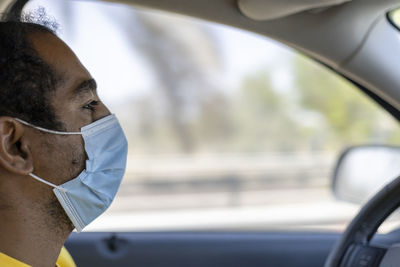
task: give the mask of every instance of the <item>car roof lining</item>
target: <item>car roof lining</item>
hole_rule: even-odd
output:
[[[0,18],[2,19],[9,14],[10,10],[10,8],[17,6],[17,0],[1,0],[0,3]]]
[[[342,5],[337,5],[315,12],[306,11],[271,20],[258,21],[245,16],[239,8],[238,0],[220,0],[211,2],[205,1],[167,0],[102,0],[105,1],[129,4],[138,7],[142,7],[181,14],[235,27],[260,34],[276,40],[300,51],[333,67],[338,66],[349,58],[361,44],[377,17],[382,15],[382,9],[398,4],[398,0],[386,0],[378,3],[374,0],[354,0]],[[337,45],[338,38],[343,42]]]
[[[339,5],[353,0],[238,0],[238,6],[242,13],[246,16],[251,19],[258,20],[268,20],[281,18],[290,15],[298,13],[309,10],[319,10],[322,8],[327,8],[335,5]]]

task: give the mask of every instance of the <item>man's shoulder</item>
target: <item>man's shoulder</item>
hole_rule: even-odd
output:
[[[62,247],[59,257],[57,261],[57,267],[76,267],[76,265],[73,259],[65,247]]]
[[[76,267],[75,263],[73,259],[65,247],[62,247],[60,254],[57,260],[56,266],[59,267]],[[9,256],[5,254],[0,252],[0,266],[15,267],[31,267],[31,266],[24,263]]]
[[[9,256],[1,252],[0,253],[0,266],[15,267],[30,267],[30,265],[28,265]]]

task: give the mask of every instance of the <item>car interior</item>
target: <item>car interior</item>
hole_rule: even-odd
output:
[[[393,179],[400,171],[394,167],[388,181],[378,177],[382,172],[371,173],[371,179],[381,180],[382,191],[375,190],[364,195],[358,191],[348,193],[344,192],[349,185],[341,180],[351,171],[349,166],[356,165],[358,149],[370,149],[372,154],[370,162],[374,162],[374,156],[380,153],[378,149],[385,150],[394,162],[399,158],[398,148],[389,146],[352,147],[343,153],[337,162],[333,175],[332,189],[337,198],[363,203],[363,207],[344,232],[321,231],[279,231],[253,230],[233,231],[229,229],[203,231],[187,230],[138,232],[130,231],[90,231],[79,233],[72,233],[65,245],[78,266],[137,266],[156,267],[180,266],[197,267],[204,266],[255,267],[259,266],[286,267],[393,266],[399,266],[400,259],[400,231],[396,230],[384,234],[376,233],[381,224],[400,206],[400,179]],[[93,0],[90,2],[110,2],[137,8],[167,12],[182,15],[232,27],[264,36],[291,48],[329,69],[352,84],[398,121],[400,120],[400,31],[390,18],[390,13],[400,7],[400,0],[227,0],[207,1],[161,0]],[[1,0],[0,11],[4,16],[21,13],[28,0]],[[362,172],[359,176],[360,188],[368,175]],[[360,168],[365,168],[363,157]],[[243,56],[250,52],[243,49]],[[363,200],[355,200],[359,196]]]

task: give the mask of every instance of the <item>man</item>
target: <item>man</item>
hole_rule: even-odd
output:
[[[40,25],[25,21],[0,22],[0,266],[27,266],[44,267],[63,266],[74,266],[66,251],[60,252],[66,239],[74,228],[80,231],[108,207],[115,195],[123,175],[126,162],[127,145],[125,137],[117,121],[100,100],[96,92],[96,83],[68,46],[56,36],[50,24]]]

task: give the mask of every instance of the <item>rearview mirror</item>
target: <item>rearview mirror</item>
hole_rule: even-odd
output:
[[[400,147],[377,145],[369,145],[367,146],[359,146],[350,148],[344,151],[338,161],[333,176],[333,192],[338,199],[360,204],[365,202],[376,193],[385,185],[400,175]]]

